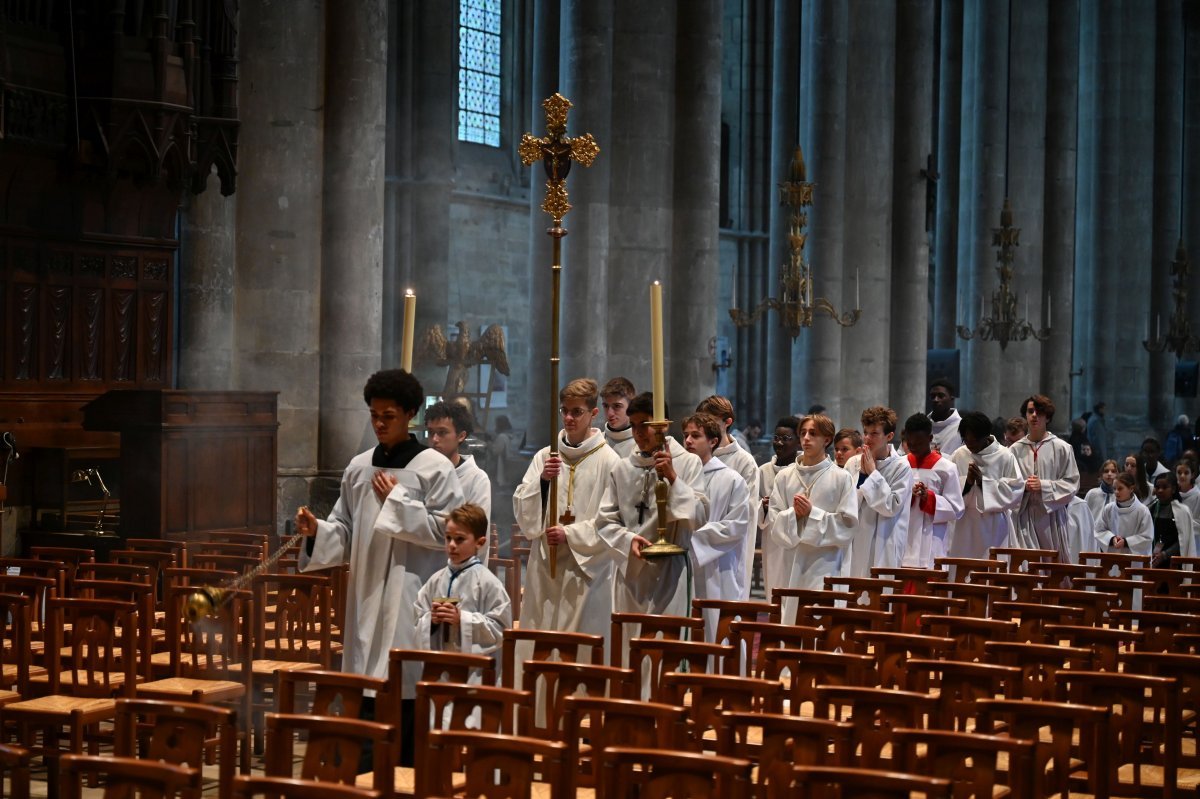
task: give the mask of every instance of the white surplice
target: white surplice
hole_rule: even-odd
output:
[[[459,464],[454,468],[463,491],[465,502],[477,505],[483,509],[488,521],[488,536],[485,545],[478,555],[486,568],[491,551],[493,535],[491,523],[492,515],[491,511],[492,491],[490,477],[477,463],[473,455],[461,455]]]
[[[522,534],[532,542],[527,569],[520,622],[523,628],[588,633],[608,637],[611,630],[611,587],[614,559],[607,544],[597,534],[594,519],[599,508],[609,473],[620,460],[606,444],[602,432],[593,428],[578,448],[567,444],[565,432],[560,431],[559,453],[563,466],[558,478],[557,504],[560,516],[567,509],[569,492],[575,522],[563,526],[568,540],[557,548],[556,578],[551,579],[549,569],[549,544],[545,541],[546,511],[541,475],[549,455],[549,446],[536,454],[513,495],[514,515]],[[575,464],[573,484],[571,477],[571,464]]]
[[[1018,471],[1015,459],[1009,449],[994,440],[978,453],[973,453],[964,444],[950,456],[957,469],[961,484],[965,485],[968,465],[973,462],[978,465],[983,480],[971,487],[964,497],[964,513],[954,526],[947,549],[949,557],[970,558],[987,558],[990,547],[1014,547],[1012,514],[1020,505],[1024,489],[1024,482]]]
[[[346,599],[342,671],[386,678],[390,648],[421,648],[412,613],[421,586],[445,564],[445,520],[448,513],[463,504],[462,490],[449,459],[431,449],[424,448],[403,468],[383,469],[372,465],[373,450],[358,454],[343,472],[340,497],[326,520],[319,520],[311,555],[302,546],[298,563],[300,571],[324,570],[349,560],[350,568]],[[378,501],[371,482],[374,474],[383,470],[399,481],[382,504]],[[416,669],[411,673],[406,671],[403,688],[404,698],[414,697]]]
[[[933,420],[932,415],[928,416],[932,422],[933,427],[932,431],[933,445],[943,456],[949,458],[963,443],[959,431],[959,425],[962,418],[955,407],[943,421]]]
[[[743,564],[745,538],[753,536],[754,527],[749,514],[748,490],[744,480],[732,469],[713,456],[703,467],[701,474],[702,491],[698,495],[696,525],[691,534],[690,555],[693,567],[694,594],[696,599],[736,600],[748,596],[749,590],[745,583],[746,573]],[[710,642],[714,641],[720,611],[705,610],[705,637]]]
[[[630,556],[630,546],[635,535],[640,535],[652,543],[658,540],[655,485],[657,480],[653,457],[635,451],[630,457],[617,463],[608,473],[603,499],[595,523],[599,536],[607,542],[617,560],[616,573],[613,580],[613,611],[683,615],[691,614],[685,555],[645,560]],[[667,538],[686,549],[690,549],[690,537],[699,513],[697,490],[703,490],[701,461],[668,435],[666,439],[678,479],[669,486],[666,507]]]
[[[773,516],[769,505],[766,513],[760,510],[758,523],[760,548],[762,553],[761,559],[765,594],[769,602],[773,587],[782,585],[786,575],[782,568],[781,552],[770,533],[770,529],[773,522]],[[771,459],[759,467],[760,479],[760,489],[762,496],[771,497],[777,474],[788,466],[780,467],[777,463],[777,456],[773,455]]]
[[[761,507],[761,495],[760,475],[758,465],[749,451],[741,446],[736,438],[727,445],[721,446],[713,451],[713,455],[738,473],[746,483],[749,495],[749,512],[753,530],[757,528]],[[752,575],[755,542],[753,537],[748,537],[744,542],[743,565],[745,576],[743,583],[746,593],[737,599],[748,599]]]
[[[1100,513],[1106,505],[1115,501],[1115,496],[1112,490],[1105,490],[1105,486],[1101,484],[1089,490],[1085,495],[1084,500],[1088,507],[1092,515],[1094,520],[1098,519]]]
[[[1095,539],[1102,547],[1104,551],[1122,551],[1112,549],[1112,539],[1118,536],[1124,538],[1126,547],[1123,551],[1131,554],[1150,555],[1153,538],[1153,521],[1148,507],[1134,497],[1126,503],[1114,502],[1106,505],[1097,519],[1094,532]]]
[[[936,451],[932,451],[920,462],[911,452],[907,455],[914,482],[923,482],[927,488],[925,503],[919,505],[915,499],[909,502],[908,542],[903,566],[933,569],[934,559],[946,556],[948,535],[964,512],[965,506],[957,469],[949,458]]]
[[[857,487],[858,503],[857,526],[851,551],[851,565],[847,575],[857,577],[869,577],[871,567],[901,567],[907,545],[908,511],[914,479],[912,471],[906,458],[889,445],[888,457],[876,461],[876,470],[869,476],[861,475],[861,455],[854,455],[847,461],[845,470]]]
[[[1058,551],[1061,562],[1073,563],[1068,507],[1079,488],[1079,473],[1073,450],[1069,443],[1048,431],[1040,442],[1033,442],[1027,436],[1010,447],[1017,462],[1018,470],[1023,479],[1036,474],[1041,482],[1041,491],[1037,493],[1024,492],[1020,509],[1014,517],[1020,546]]]
[[[415,606],[415,619],[423,649],[491,655],[501,647],[504,630],[512,626],[511,601],[502,583],[479,559],[474,559],[474,563],[457,570],[448,564],[425,583],[418,595]],[[444,624],[431,625],[432,599],[446,597],[459,598],[460,623],[456,626]]]
[[[776,475],[770,501],[772,523],[770,534],[778,550],[782,586],[823,590],[825,576],[842,576],[847,572],[858,515],[859,504],[852,475],[825,458],[816,465],[805,466],[799,460],[783,469]],[[804,494],[813,504],[807,518],[796,518],[793,500],[796,494]],[[793,597],[784,601],[783,618],[788,621],[794,618],[797,602]]]
[[[603,428],[606,442],[621,460],[626,458],[635,451],[636,447],[632,432],[632,426],[630,425],[621,430],[613,430],[606,422]]]

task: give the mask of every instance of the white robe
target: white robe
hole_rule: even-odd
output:
[[[613,580],[612,611],[684,615],[691,614],[685,557],[672,557],[644,560],[630,556],[630,546],[635,535],[640,535],[653,543],[658,540],[654,459],[636,452],[628,458],[619,462],[608,473],[603,499],[595,523],[599,536],[607,542],[617,560],[616,574]],[[667,441],[678,478],[669,487],[666,506],[668,540],[690,550],[690,537],[699,513],[697,490],[703,491],[701,460],[668,436]],[[644,502],[646,507],[640,525],[638,505]]]
[[[1088,491],[1085,495],[1084,500],[1088,507],[1094,520],[1098,519],[1100,513],[1106,505],[1110,504],[1115,501],[1115,494],[1111,491],[1105,491],[1103,486],[1096,486]]]
[[[1153,521],[1148,507],[1134,497],[1125,508],[1116,502],[1106,505],[1097,519],[1094,532],[1094,539],[1107,551],[1121,551],[1112,549],[1112,539],[1117,536],[1124,538],[1126,543],[1125,551],[1131,554],[1146,555],[1151,554],[1153,535]]]
[[[760,515],[762,490],[758,465],[748,450],[740,445],[736,438],[727,445],[719,447],[712,452],[714,456],[736,471],[744,480],[748,488],[749,500],[749,512],[753,530],[757,527]],[[752,575],[755,543],[753,537],[748,537],[744,542],[743,567],[745,574],[742,584],[746,587],[744,595],[739,597],[729,597],[733,599],[748,599]]]
[[[857,526],[851,551],[851,566],[846,575],[856,577],[869,577],[871,567],[901,567],[907,544],[908,512],[914,476],[907,460],[890,445],[887,458],[876,461],[876,468],[857,488],[858,501]],[[856,485],[861,475],[861,455],[854,455],[847,461],[845,470]]]
[[[422,586],[445,562],[445,520],[448,513],[463,504],[462,490],[449,459],[431,449],[423,449],[402,469],[383,469],[399,481],[382,504],[376,498],[371,479],[381,469],[372,465],[373,449],[354,457],[343,473],[340,497],[326,520],[319,520],[311,555],[302,546],[298,562],[300,572],[331,568],[349,560],[350,570],[346,601],[342,671],[386,678],[390,648],[415,649],[421,646],[411,611]],[[413,698],[417,672],[416,665],[404,674],[403,697]]]
[[[946,556],[949,533],[964,512],[965,506],[957,469],[950,459],[938,452],[931,452],[927,458],[917,463],[914,454],[907,455],[914,482],[923,482],[928,489],[924,508],[914,499],[910,500],[907,547],[903,566],[933,569],[934,559]]]
[[[947,418],[941,421],[933,420],[930,415],[933,426],[932,434],[933,438],[933,445],[944,457],[949,457],[963,445],[962,439],[959,433],[959,425],[961,421],[961,417],[956,408],[951,410]]]
[[[474,654],[491,655],[499,649],[502,643],[504,630],[512,626],[511,602],[503,585],[483,562],[460,571],[451,584],[451,570],[449,565],[435,573],[419,592],[415,605],[415,615],[422,648],[427,649]],[[431,625],[432,599],[457,596],[461,623],[456,627],[447,624]]]
[[[788,587],[823,589],[825,576],[844,576],[848,568],[858,516],[858,500],[852,475],[827,459],[813,466],[805,466],[799,460],[780,471],[775,480],[770,502],[772,523],[770,533],[779,551],[781,584]],[[808,518],[796,518],[793,501],[795,494],[805,494],[813,504]],[[783,607],[783,619],[788,622],[795,617],[797,599],[787,598]]]
[[[770,532],[773,521],[773,515],[769,505],[766,513],[760,512],[757,526],[760,531],[760,547],[762,555],[762,570],[766,598],[770,600],[773,588],[783,584],[787,574],[783,571],[781,558],[782,552]],[[774,485],[778,473],[789,467],[778,467],[777,457],[773,455],[771,460],[759,466],[760,480],[760,489],[762,496],[771,497]]]
[[[632,431],[632,426],[627,426],[624,430],[614,431],[605,422],[604,429],[605,439],[610,448],[615,452],[620,459],[626,458],[636,450],[636,444],[633,438]]]
[[[743,562],[745,538],[753,536],[754,527],[749,514],[748,490],[744,480],[732,469],[713,456],[702,468],[701,476],[702,492],[698,494],[696,525],[691,534],[690,556],[692,560],[695,598],[726,600],[745,598],[749,594]],[[719,610],[705,610],[705,639],[713,643],[719,618]]]
[[[488,520],[488,536],[485,545],[479,554],[482,563],[487,567],[493,539],[491,503],[492,495],[491,481],[486,472],[477,464],[473,455],[461,455],[459,464],[454,469],[462,488],[465,502],[477,505],[483,509]]]
[[[1179,537],[1180,548],[1179,557],[1195,557],[1200,550],[1200,537],[1195,532],[1197,524],[1196,518],[1191,512],[1186,503],[1176,500],[1171,505]],[[1187,535],[1183,531],[1189,528],[1193,531],[1191,535]],[[1154,549],[1151,545],[1151,555]],[[1153,520],[1153,511],[1150,512]]]
[[[549,571],[549,546],[545,540],[545,512],[541,484],[541,474],[549,454],[549,447],[543,448],[533,459],[513,495],[514,515],[522,534],[532,542],[525,578],[521,623],[523,628],[586,633],[608,637],[611,630],[611,587],[614,559],[607,544],[598,536],[594,522],[609,475],[620,459],[606,444],[600,430],[592,429],[587,439],[578,447],[567,446],[564,432],[560,432],[560,456],[564,464],[558,479],[558,513],[566,511],[571,463],[577,464],[572,492],[573,513],[577,521],[565,526],[567,542],[557,547],[557,576],[552,580]]]
[[[1064,440],[1047,431],[1042,440],[1036,444],[1026,437],[1014,443],[1011,448],[1022,478],[1036,474],[1041,482],[1040,494],[1024,493],[1021,506],[1014,519],[1022,547],[1058,550],[1061,562],[1073,563],[1068,507],[1079,488],[1079,474],[1072,447]]]
[[[1012,513],[1019,507],[1024,490],[1024,483],[1018,472],[1015,459],[1009,449],[994,440],[978,453],[973,453],[964,445],[954,452],[950,458],[957,468],[961,484],[965,485],[968,465],[975,462],[981,471],[981,482],[972,486],[964,497],[964,514],[954,525],[947,550],[949,557],[972,558],[987,558],[990,547],[1014,547]]]

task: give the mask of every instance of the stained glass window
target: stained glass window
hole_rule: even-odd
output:
[[[501,0],[460,0],[458,135],[459,140],[500,147],[500,98]]]

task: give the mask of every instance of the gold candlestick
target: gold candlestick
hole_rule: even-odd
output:
[[[670,486],[666,479],[660,477],[655,486],[655,495],[657,511],[657,524],[658,538],[651,546],[641,549],[642,558],[649,559],[686,555],[687,550],[675,543],[668,534],[667,517],[666,511]],[[654,431],[659,451],[667,448],[665,435],[670,423],[666,418],[647,422]]]

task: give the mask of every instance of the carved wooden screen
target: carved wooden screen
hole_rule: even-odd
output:
[[[145,247],[85,242],[76,244],[28,237],[0,236],[0,390],[24,392],[73,390],[100,393],[111,388],[164,388],[172,386],[175,250],[167,247]]]

